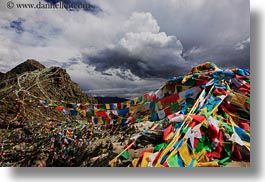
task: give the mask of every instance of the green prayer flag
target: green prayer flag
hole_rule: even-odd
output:
[[[204,136],[201,137],[198,143],[201,142],[204,149],[207,151],[211,152],[212,150],[212,148],[210,147],[212,143],[209,138],[204,135]]]
[[[224,112],[224,118],[228,119],[229,117],[229,115],[228,114]]]
[[[179,167],[178,161],[178,157],[177,154],[175,154],[167,161],[169,162],[167,162],[169,167]]]
[[[186,134],[190,127],[187,127],[183,129],[182,132],[184,134]]]
[[[181,88],[183,87],[178,85],[176,86],[177,92],[181,92],[183,89]]]
[[[224,151],[228,154],[226,155],[231,156],[232,152],[232,148],[233,146],[232,142],[224,142],[223,145]]]
[[[138,102],[142,102],[143,100],[143,96],[139,96],[141,97],[138,97]]]
[[[209,118],[211,116],[212,112],[213,111],[208,111],[210,112],[207,112],[203,115],[207,118]]]
[[[130,158],[130,155],[128,151],[127,150],[125,151],[120,155],[125,159],[126,159],[126,160]]]
[[[142,121],[142,118],[140,117],[134,122],[138,123]]]
[[[246,99],[246,102],[250,103],[250,97]]]
[[[227,165],[230,161],[230,157],[227,157],[219,161],[219,164],[222,165]]]
[[[230,134],[228,135],[232,135],[234,133],[233,130],[232,125],[224,122],[222,124],[221,122],[221,127],[222,127]]]
[[[105,104],[101,104],[100,106],[100,110],[103,110],[101,111],[106,110],[106,105]]]
[[[166,148],[167,146],[167,144],[166,143],[162,143],[157,145],[154,147],[154,152],[160,151],[162,148]]]
[[[173,113],[177,112],[177,111],[179,107],[178,102],[175,103],[171,105],[171,109]]]
[[[204,145],[204,149],[207,151],[212,152],[212,148],[211,147],[206,145],[205,147]]]
[[[195,153],[198,153],[204,149],[203,143],[199,141],[198,141],[196,145]]]
[[[190,79],[183,84],[186,86],[195,86],[196,84],[196,80],[194,79]]]
[[[244,80],[248,83],[250,83],[250,79],[246,78],[248,79]]]

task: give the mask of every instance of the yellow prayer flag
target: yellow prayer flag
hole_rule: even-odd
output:
[[[158,109],[161,110],[163,109],[163,107],[160,101],[158,101],[157,104]]]
[[[215,107],[212,111],[212,116],[216,116],[217,110],[218,112],[218,107]]]
[[[205,107],[206,108],[202,108],[199,113],[199,115],[203,115],[203,114],[207,113],[207,108]]]
[[[109,110],[110,110],[110,104],[106,103],[108,104],[105,104],[106,109]]]
[[[184,77],[182,81],[182,85],[184,83],[192,77],[194,75],[188,75]]]
[[[110,161],[109,162],[109,166],[111,167],[115,167],[117,160],[116,156],[115,158]]]
[[[194,157],[197,159],[195,160],[201,163],[205,162],[209,162],[209,158],[204,154],[206,154],[206,150],[204,148],[203,150],[199,152],[194,154]]]
[[[187,145],[187,141],[185,141],[179,149],[179,154],[186,166],[187,166],[191,163],[192,159],[192,157],[190,153]]]
[[[177,102],[180,104],[185,101],[185,98],[179,98]]]
[[[218,167],[219,165],[217,161],[213,161],[211,162],[205,162],[197,163],[196,167],[197,166],[198,167]]]
[[[149,121],[150,120],[148,114],[147,116],[144,116],[143,120],[142,118],[142,122],[145,121]]]
[[[98,117],[98,121],[99,125],[103,125],[103,122],[102,117]]]
[[[164,94],[168,93],[168,89],[165,87],[164,86],[162,90],[163,94]]]
[[[133,99],[135,105],[138,101],[138,97],[136,97],[134,98]]]
[[[244,146],[250,151],[250,143],[245,141],[243,141]]]
[[[141,167],[148,167],[148,163],[150,162],[148,157],[153,153],[147,152],[145,152],[141,163]]]
[[[187,86],[183,85],[180,87],[182,87],[182,91],[183,91],[187,90],[191,88],[191,86]]]
[[[248,97],[240,93],[234,92],[233,91],[234,96],[232,96],[231,100],[231,104],[238,106],[242,108],[244,108],[244,103],[245,105],[246,100]]]
[[[131,113],[135,113],[139,111],[144,111],[145,110],[144,105],[145,104],[137,104],[139,105],[132,106],[130,107],[130,111]]]
[[[131,106],[131,101],[129,100],[127,101],[126,102],[126,106],[129,107]]]
[[[118,115],[117,124],[121,124],[123,118],[119,116]]]
[[[139,167],[137,166],[139,159],[137,158],[133,160],[132,163],[133,167]]]

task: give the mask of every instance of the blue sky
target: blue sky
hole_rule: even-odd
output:
[[[0,2],[0,72],[5,72],[29,58],[35,59],[47,66],[60,66],[65,68],[75,82],[79,83],[83,89],[94,95],[115,95],[125,97],[136,96],[140,93],[154,89],[160,86],[166,78],[185,74],[194,66],[209,60],[221,67],[244,67],[249,68],[250,64],[250,18],[249,1],[233,0],[214,1],[210,0],[169,0],[165,1],[157,0],[129,0],[125,1],[115,0],[93,0],[89,1],[81,0],[75,1],[69,0],[65,1],[67,5],[76,2],[89,3],[91,7],[84,9],[10,9],[6,8],[6,0]],[[38,0],[15,0],[12,2],[38,3]],[[41,3],[55,3],[60,0],[46,0]]]

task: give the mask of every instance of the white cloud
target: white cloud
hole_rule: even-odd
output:
[[[246,48],[246,45],[247,47],[250,43],[250,37],[248,37],[248,38],[239,42],[235,45],[235,50],[242,50]]]
[[[154,18],[150,12],[133,12],[129,19],[124,23],[124,31],[127,32],[139,33],[144,32],[158,33],[160,30],[160,28],[157,22]]]

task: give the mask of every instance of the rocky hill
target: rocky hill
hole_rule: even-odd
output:
[[[27,120],[32,120],[35,116],[35,120],[41,116],[37,116],[36,110],[32,105],[39,103],[41,98],[45,103],[50,101],[57,102],[63,102],[65,99],[68,102],[83,102],[96,103],[97,101],[82,91],[78,84],[72,81],[69,76],[63,68],[57,67],[53,67],[47,68],[35,60],[27,60],[6,73],[1,73],[0,78],[0,126],[3,127],[8,123],[9,126],[12,126],[12,121],[22,123],[22,122],[27,122]],[[24,99],[28,99],[32,104],[28,105],[24,105]],[[49,116],[41,115],[45,118]]]
[[[6,81],[4,80],[14,79],[18,76],[26,72],[29,72],[37,70],[41,70],[45,68],[46,67],[38,62],[38,61],[30,59],[22,63],[17,66],[11,70],[4,74],[5,73],[1,73],[0,76],[0,81]]]

